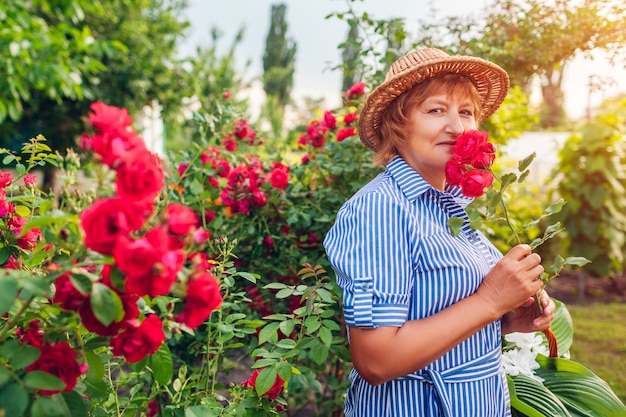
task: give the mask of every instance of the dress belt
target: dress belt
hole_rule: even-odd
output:
[[[453,417],[451,402],[446,389],[446,384],[478,381],[484,379],[498,375],[501,369],[501,350],[499,347],[482,356],[453,367],[440,371],[429,369],[403,377],[402,379],[416,379],[429,384],[433,385],[445,417]]]

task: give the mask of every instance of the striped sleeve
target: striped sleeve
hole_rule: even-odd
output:
[[[401,326],[407,319],[411,288],[413,281],[413,271],[410,250],[412,245],[408,235],[409,228],[406,212],[397,199],[379,192],[367,192],[347,202],[338,213],[335,224],[326,236],[324,243],[329,260],[337,276],[337,281],[343,291],[344,312],[347,325],[360,327]]]

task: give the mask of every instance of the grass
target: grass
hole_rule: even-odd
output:
[[[574,331],[574,341],[570,350],[571,359],[582,364],[608,383],[620,399],[626,403],[626,303],[614,303],[585,305],[566,305],[573,319]]]

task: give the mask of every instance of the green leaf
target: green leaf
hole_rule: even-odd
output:
[[[564,264],[568,265],[572,265],[576,266],[581,267],[591,262],[589,259],[582,257],[568,257],[564,259]]]
[[[559,198],[557,201],[544,210],[544,214],[554,214],[560,212],[565,204],[565,200],[563,198]]]
[[[461,230],[462,227],[465,221],[464,219],[457,217],[452,217],[448,219],[447,224],[450,229],[452,236],[456,237],[460,234]]]
[[[574,335],[573,322],[570,314],[565,304],[557,300],[553,299],[557,308],[554,313],[554,318],[551,324],[551,328],[557,340],[557,344],[560,356],[569,351],[573,342]],[[547,348],[547,340],[541,333],[545,340],[545,345]]]
[[[521,374],[513,377],[507,377],[509,380],[509,387],[511,398],[511,406],[529,417],[538,417],[553,416],[572,417],[566,408],[556,396],[540,382],[530,377]]]
[[[278,339],[278,330],[280,323],[276,322],[268,324],[261,329],[259,333],[259,345],[267,341],[271,341],[275,343]]]
[[[537,361],[541,367],[535,371],[537,375],[544,379],[544,385],[552,391],[570,410],[588,410],[589,416],[621,416],[626,415],[626,407],[611,389],[607,383],[581,364],[570,360],[559,358],[548,358],[539,354]]]
[[[21,345],[15,352],[9,360],[14,370],[18,370],[26,368],[37,360],[41,354],[41,351],[37,348],[31,346],[25,345]]]
[[[325,327],[321,327],[318,332],[318,336],[322,342],[326,347],[330,348],[330,347],[332,343],[332,333],[329,329]]]
[[[1,387],[9,380],[11,376],[8,370],[5,365],[1,364],[0,365],[0,387]]]
[[[37,389],[50,390],[62,390],[67,386],[62,380],[55,376],[45,372],[35,370],[37,371],[28,372],[24,378],[24,384],[28,387]]]
[[[185,409],[184,417],[218,417],[221,412],[217,409],[212,409],[206,405],[195,405]]]
[[[260,397],[271,389],[276,380],[277,374],[276,370],[272,367],[269,367],[262,370],[258,375],[255,382],[256,393]]]
[[[159,384],[163,385],[167,385],[173,375],[173,362],[171,353],[169,349],[165,343],[162,343],[159,349],[152,356],[152,371],[155,379]]]
[[[237,272],[237,276],[238,275],[247,280],[253,283],[256,283],[258,275],[256,275],[246,272]]]
[[[277,282],[273,282],[268,284],[263,287],[265,289],[278,289],[278,290],[282,289],[287,288],[287,285],[283,283]]]
[[[286,320],[281,322],[280,321],[279,327],[281,331],[285,336],[290,336],[293,331],[295,327],[295,320]]]
[[[91,298],[90,296],[92,310],[95,316],[103,325],[108,326],[115,320],[120,320],[124,314],[123,306],[119,295],[106,285],[99,283],[94,283],[92,289]]]
[[[61,393],[61,397],[64,401],[68,410],[69,410],[69,415],[66,414],[67,417],[88,417],[88,409],[86,401],[82,398],[80,394],[75,391]]]
[[[293,368],[288,362],[282,361],[278,363],[277,364],[275,368],[277,373],[283,380],[288,382],[291,378],[293,373]]]
[[[17,417],[21,417],[26,410],[28,403],[28,394],[24,388],[16,384],[10,384],[0,390],[0,414],[1,416],[3,411],[5,416]]]
[[[87,379],[94,381],[98,381],[104,379],[105,370],[104,365],[100,357],[90,350],[85,350],[85,356],[88,366],[88,370],[86,376]]]
[[[0,315],[4,315],[10,309],[14,302],[17,297],[17,289],[18,291],[17,283],[14,277],[5,275],[0,278]]]
[[[314,344],[311,350],[311,356],[315,363],[319,364],[320,365],[325,362],[328,356],[329,350],[326,346],[320,343]]]
[[[535,158],[536,156],[536,152],[533,152],[528,156],[519,161],[518,166],[518,171],[520,172],[524,171],[528,168]]]
[[[53,397],[41,396],[35,400],[31,407],[31,417],[67,417],[65,404],[62,404]]]

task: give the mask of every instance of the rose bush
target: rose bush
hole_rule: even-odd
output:
[[[346,93],[344,107],[320,113],[318,118],[294,130],[269,156],[262,145],[269,140],[229,107],[227,97],[193,116],[199,133],[191,148],[168,155],[164,163],[147,151],[126,110],[94,102],[87,132],[81,139],[85,155],[54,153],[40,136],[25,145],[21,156],[2,150],[4,164],[14,163],[16,176],[0,172],[0,263],[4,267],[0,282],[0,409],[10,416],[182,416],[187,415],[238,416],[295,415],[304,411],[318,415],[341,415],[350,364],[337,287],[329,274],[321,242],[341,204],[377,173],[357,136],[355,124],[366,86],[360,82]],[[46,194],[34,186],[33,168],[46,163],[57,165],[64,184],[58,194]],[[562,380],[555,376],[573,368],[564,358],[548,362],[536,356],[544,386],[556,394]],[[561,347],[567,352],[572,333],[565,307],[560,306],[554,328]],[[608,407],[616,407],[609,388],[590,376],[590,387],[601,387],[589,398],[601,398]],[[521,378],[514,381],[536,391],[540,387]],[[78,183],[79,171],[89,182]]]

